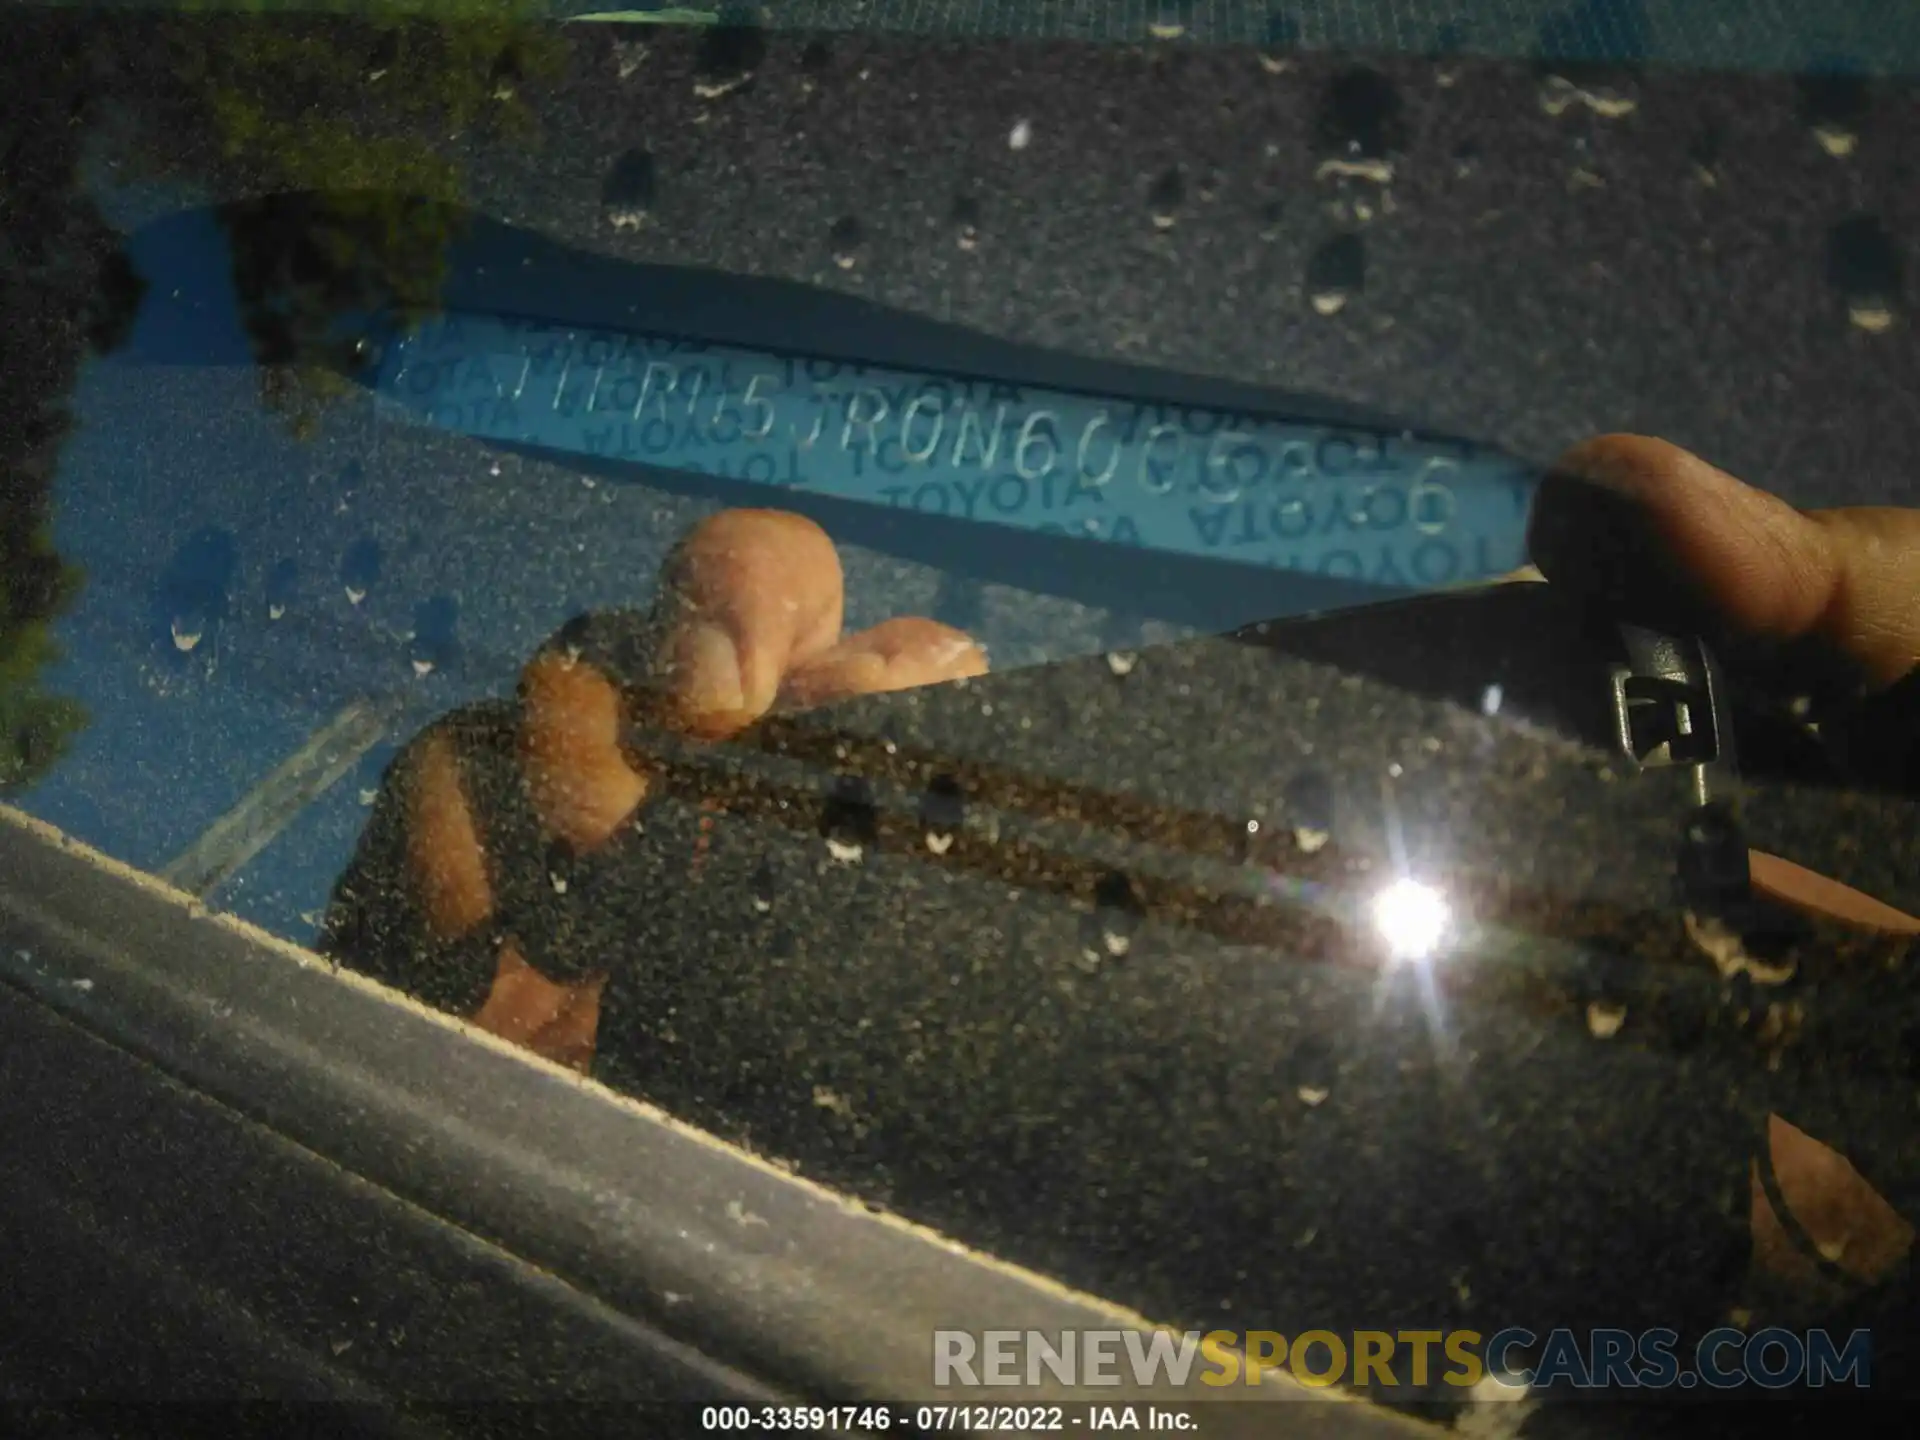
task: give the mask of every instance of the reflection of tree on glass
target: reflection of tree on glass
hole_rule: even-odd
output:
[[[0,155],[4,155],[7,205],[0,209],[0,254],[7,256],[4,286],[0,286],[0,382],[8,403],[0,428],[0,794],[42,776],[67,748],[86,718],[77,702],[41,691],[40,673],[59,656],[50,625],[79,591],[80,572],[60,559],[51,537],[52,487],[62,445],[75,424],[67,403],[85,353],[111,351],[126,338],[142,288],[98,210],[76,184],[83,119],[91,103],[90,46],[79,20],[35,14],[15,21],[15,42],[0,60]]]
[[[348,17],[275,14],[270,23],[255,17],[276,7],[250,4],[161,20],[160,49],[174,88],[165,103],[179,112],[161,133],[209,136],[219,147],[204,162],[260,198],[225,206],[218,213],[233,250],[236,291],[268,404],[290,416],[298,434],[310,431],[320,407],[343,390],[339,372],[354,360],[338,334],[342,320],[379,309],[405,321],[434,307],[439,295],[462,187],[458,165],[445,146],[478,128],[530,139],[533,125],[518,96],[521,84],[552,72],[558,45],[524,23],[533,8],[522,0],[439,0],[423,7],[382,0]]]

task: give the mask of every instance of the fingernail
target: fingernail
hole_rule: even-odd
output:
[[[738,650],[730,633],[717,623],[697,621],[683,631],[674,649],[675,665],[671,683],[676,702],[684,712],[694,716],[739,712],[746,707]]]
[[[1621,618],[1650,623],[1700,615],[1698,588],[1675,562],[1655,516],[1625,488],[1586,474],[1557,470],[1544,478],[1536,495],[1529,524],[1528,547],[1533,562],[1552,583],[1573,590]]]
[[[966,657],[977,654],[984,660],[985,654],[984,648],[970,638],[963,636],[957,636],[949,639],[934,651],[933,660],[936,667],[943,669]]]

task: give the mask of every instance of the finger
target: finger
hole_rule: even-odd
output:
[[[423,915],[435,939],[456,939],[488,919],[494,904],[483,848],[473,810],[464,789],[451,735],[442,727],[423,734],[406,767],[405,834],[406,861]]]
[[[534,657],[523,672],[521,682],[520,757],[528,799],[545,829],[583,853],[603,843],[641,803],[647,792],[647,777],[631,765],[620,743],[625,721],[625,702],[619,686],[592,665],[561,650],[549,649]]]
[[[1855,1279],[1869,1283],[1878,1282],[1906,1259],[1914,1240],[1914,1230],[1846,1158],[1775,1114],[1768,1117],[1769,1156],[1781,1199],[1822,1257]],[[1756,1164],[1752,1172],[1750,1223],[1756,1268],[1777,1279],[1812,1286],[1819,1274],[1810,1257],[1802,1256],[1768,1197]]]
[[[668,564],[659,613],[664,629],[664,681],[669,724],[701,738],[721,738],[745,727],[772,707],[786,674],[839,642],[843,615],[843,574],[832,540],[812,521],[791,513],[761,510],[731,510],[712,516],[687,537]]]
[[[1767,852],[1755,850],[1749,852],[1751,878],[1755,890],[1807,913],[1862,929],[1890,934],[1920,935],[1920,919],[1839,881]]]
[[[1875,689],[1893,684],[1920,664],[1920,512],[1885,507],[1800,511],[1664,441],[1614,434],[1579,445],[1559,462],[1536,496],[1528,533],[1532,559],[1551,582],[1576,589],[1626,619],[1783,648],[1798,659],[1824,648],[1847,661],[1845,673]]]
[[[964,632],[930,619],[902,616],[849,637],[789,671],[777,700],[782,709],[807,708],[858,695],[891,691],[987,674],[988,666],[985,650]]]
[[[621,743],[630,708],[637,700],[650,723],[713,739],[739,730],[771,705],[784,669],[834,645],[841,629],[843,582],[838,557],[828,537],[812,522],[784,512],[734,510],[711,516],[682,540],[664,568],[660,599],[621,668],[646,672],[614,675],[581,655],[579,646],[550,643],[526,666],[521,678],[520,754],[528,798],[544,829],[584,854],[605,842],[645,800],[649,777]]]
[[[597,974],[570,985],[552,981],[528,963],[511,938],[502,944],[494,980],[482,1005],[470,1019],[478,1028],[555,1061],[583,1071],[590,1067],[606,975]]]

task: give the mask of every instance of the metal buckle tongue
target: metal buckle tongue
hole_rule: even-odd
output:
[[[1722,916],[1744,912],[1751,904],[1751,878],[1747,847],[1738,814],[1738,776],[1726,686],[1712,654],[1698,638],[1678,638],[1625,624],[1618,628],[1628,659],[1610,668],[1616,743],[1622,754],[1639,769],[1690,768],[1696,808],[1684,822],[1678,876],[1687,907]]]

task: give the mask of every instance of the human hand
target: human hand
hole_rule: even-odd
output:
[[[1913,791],[1920,733],[1920,510],[1878,507],[1801,511],[1728,475],[1695,456],[1657,439],[1614,434],[1589,441],[1564,456],[1537,495],[1528,538],[1534,562],[1550,583],[1570,588],[1618,618],[1707,639],[1731,670],[1760,676],[1832,717],[1821,729],[1853,772]],[[1893,1271],[1910,1251],[1915,1232],[1848,1159],[1776,1114],[1767,1119],[1767,1160],[1787,1215],[1778,1214],[1754,1165],[1750,1213],[1754,1272],[1806,1295],[1832,1297],[1832,1281],[1807,1248],[1852,1279],[1874,1283]],[[1774,899],[1841,923],[1889,933],[1920,934],[1920,919],[1781,857],[1750,852],[1753,886]]]
[[[787,512],[740,509],[712,515],[681,541],[667,561],[651,611],[589,614],[561,629],[523,668],[515,704],[480,708],[442,720],[414,740],[392,768],[358,854],[338,890],[321,946],[390,979],[442,976],[437,998],[496,1036],[583,1071],[593,1056],[605,970],[545,974],[535,936],[517,934],[499,894],[524,880],[516,873],[557,845],[584,856],[605,848],[646,799],[658,770],[630,741],[635,727],[711,742],[735,734],[766,714],[986,673],[986,652],[966,634],[929,619],[902,616],[848,636],[843,633],[845,579],[834,544],[814,522]],[[514,818],[530,822],[541,833],[508,846]]]

